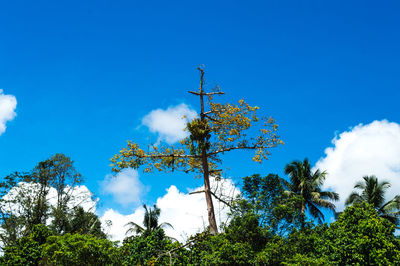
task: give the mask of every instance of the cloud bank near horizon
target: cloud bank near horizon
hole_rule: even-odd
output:
[[[389,181],[391,185],[386,194],[386,200],[392,199],[400,190],[400,124],[384,120],[383,120],[364,125],[360,124],[348,130],[337,135],[332,141],[333,146],[325,149],[325,156],[319,159],[314,168],[326,170],[328,174],[323,188],[340,193],[340,201],[336,203],[337,209],[339,211],[343,210],[345,201],[353,190],[356,182],[361,181],[363,176],[370,175],[376,175],[380,181]]]

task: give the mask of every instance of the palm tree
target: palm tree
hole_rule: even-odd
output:
[[[337,192],[322,191],[321,188],[326,177],[326,171],[322,172],[318,169],[312,173],[310,164],[307,158],[302,161],[294,161],[286,166],[284,170],[286,174],[290,176],[290,182],[285,182],[286,189],[285,194],[291,196],[302,196],[302,202],[300,208],[301,213],[305,214],[306,209],[309,210],[310,214],[321,223],[324,219],[324,215],[320,210],[320,208],[327,208],[333,211],[335,210],[335,205],[331,201],[336,201],[340,198]]]
[[[144,228],[134,222],[130,222],[125,225],[131,227],[127,230],[126,234],[134,233],[138,234],[142,234],[145,232],[151,232],[158,229],[163,228],[167,226],[173,228],[173,226],[172,225],[168,223],[164,223],[158,224],[158,221],[161,211],[155,204],[152,209],[147,207],[145,203],[143,206],[145,210],[145,213],[143,222]]]
[[[393,199],[385,203],[385,199],[384,195],[386,191],[390,186],[390,183],[386,181],[379,182],[376,176],[372,175],[373,176],[363,176],[364,181],[357,182],[353,188],[362,190],[360,195],[356,190],[352,192],[346,201],[346,205],[350,205],[355,203],[366,202],[372,205],[376,209],[378,213],[381,217],[386,219],[397,225],[399,223],[400,205],[400,195],[396,195]]]

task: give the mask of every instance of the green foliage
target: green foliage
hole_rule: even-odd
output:
[[[72,193],[74,187],[82,183],[83,179],[80,173],[75,168],[71,159],[63,154],[55,154],[47,160],[43,162],[46,166],[48,185],[54,188],[57,193],[57,205],[51,208],[53,218],[51,227],[55,234],[61,234],[70,232],[69,218],[73,209],[68,208],[68,203],[75,199]]]
[[[117,262],[117,247],[110,240],[96,238],[95,236],[78,234],[66,234],[62,236],[58,236],[52,235],[51,230],[44,225],[40,224],[34,226],[28,235],[17,240],[16,244],[4,247],[4,255],[0,261],[2,265],[79,265],[109,265]]]
[[[254,175],[243,178],[242,192],[245,197],[254,207],[256,212],[260,217],[260,223],[263,225],[270,224],[272,217],[273,208],[277,205],[284,191],[281,178],[277,175],[271,174],[265,177],[261,177],[258,173]]]
[[[17,240],[15,244],[8,246],[4,247],[4,255],[1,259],[1,265],[38,265],[41,261],[43,257],[43,245],[51,234],[50,230],[46,226],[42,225],[35,225],[31,230],[30,234]]]
[[[252,261],[256,265],[279,265],[285,260],[288,255],[288,248],[286,244],[285,239],[279,236],[274,236],[273,238],[268,241],[264,247],[260,252],[256,253]]]
[[[272,210],[272,214],[269,225],[273,232],[279,235],[283,236],[288,234],[294,230],[304,226],[306,222],[306,218],[305,214],[299,211],[304,201],[303,197],[299,195],[292,195],[288,196],[284,194],[280,199],[276,206]]]
[[[209,243],[213,248],[212,252],[208,253],[204,253],[204,255],[202,258],[202,264],[209,265],[248,265],[251,261],[254,255],[254,252],[248,242],[242,243],[232,243],[226,238],[222,236],[218,235],[211,238]]]
[[[107,265],[118,264],[118,249],[114,243],[105,239],[99,239],[94,236],[89,235],[73,234],[68,234],[60,236],[52,236],[48,237],[47,241],[43,246],[43,253],[44,263],[54,265]]]
[[[158,230],[162,228],[168,227],[173,228],[171,224],[165,222],[160,224],[158,222],[159,217],[161,213],[161,210],[155,205],[154,204],[153,208],[148,208],[146,204],[144,204],[143,207],[145,210],[143,221],[144,228],[134,222],[130,222],[125,225],[131,227],[127,230],[126,234],[135,233],[140,235],[146,233],[148,234],[153,231]],[[174,239],[170,237],[166,238],[172,239]]]
[[[73,166],[73,161],[68,157],[62,154],[56,154],[48,159],[39,163],[34,169],[27,173],[22,173],[16,172],[4,178],[0,185],[0,225],[2,230],[0,230],[0,237],[3,245],[12,245],[16,243],[17,239],[28,235],[34,226],[38,224],[45,224],[51,217],[51,225],[50,227],[55,234],[60,234],[71,232],[70,220],[73,216],[73,209],[70,203],[74,201],[73,189],[83,181],[81,176]],[[49,189],[55,189],[57,198],[55,206],[51,206],[48,199]],[[85,200],[80,194],[80,202],[89,199],[89,195]]]
[[[73,233],[88,234],[101,238],[106,239],[106,234],[102,230],[100,221],[97,215],[91,212],[86,212],[82,207],[78,207],[74,209],[74,210],[69,221],[69,232]]]
[[[391,265],[400,263],[400,247],[394,236],[395,226],[387,220],[380,217],[372,205],[371,206],[364,202],[347,208],[337,221],[331,224],[325,234],[323,246],[320,247],[322,252],[328,256],[329,260],[338,264],[382,265]]]
[[[286,185],[287,191],[284,192],[289,196],[296,195],[302,197],[304,201],[301,205],[299,210],[304,214],[307,209],[313,217],[317,219],[321,224],[324,219],[324,215],[320,210],[320,208],[327,208],[333,211],[335,210],[335,205],[331,201],[335,201],[339,199],[339,196],[336,192],[322,191],[321,188],[326,177],[326,172],[322,172],[318,169],[312,173],[310,164],[307,158],[302,161],[294,161],[286,165],[284,173],[289,175],[290,181]]]
[[[173,255],[172,257],[165,253],[176,247],[177,244],[172,243],[165,235],[164,231],[161,229],[155,229],[151,231],[144,231],[142,235],[129,237],[125,239],[120,251],[122,259],[121,264],[124,265],[142,265],[151,264],[157,262],[157,264],[167,264],[173,259],[177,264],[180,261],[185,261],[186,255],[185,257],[181,252],[180,256]],[[176,261],[176,257],[180,258]]]
[[[234,216],[229,225],[225,229],[225,236],[227,240],[231,243],[248,243],[253,251],[257,251],[261,250],[267,242],[272,236],[269,231],[259,226],[259,220],[257,215],[253,213],[248,213],[242,216]]]
[[[374,207],[382,218],[384,218],[395,224],[399,224],[400,199],[400,195],[396,195],[393,199],[385,203],[385,194],[386,190],[390,187],[390,183],[385,181],[379,182],[376,176],[363,176],[364,182],[357,182],[354,188],[361,190],[360,194],[355,191],[352,192],[346,201],[346,205],[357,203],[366,202]]]
[[[328,265],[334,265],[333,263],[329,261],[326,257],[317,257],[319,258],[313,257],[309,257],[305,255],[299,254],[297,254],[290,258],[285,261],[281,263],[284,265],[294,265],[298,266],[307,265],[319,266]]]
[[[314,227],[311,223],[307,223],[303,228],[294,230],[292,233],[285,237],[275,236],[269,240],[261,251],[256,254],[253,262],[258,265],[279,265],[283,264],[296,265],[322,265],[326,264],[329,265],[327,258],[323,254],[319,253],[318,247],[322,244],[321,234],[326,230],[326,226],[320,226]]]
[[[235,265],[248,264],[254,255],[251,245],[247,242],[233,242],[228,239],[225,234],[222,233],[217,235],[213,235],[208,232],[204,232],[193,237],[190,241],[196,240],[190,246],[190,265]]]
[[[11,245],[16,244],[17,239],[22,237],[28,235],[33,227],[38,224],[44,224],[48,216],[49,207],[46,198],[49,189],[46,182],[39,178],[42,174],[42,172],[37,172],[36,170],[29,173],[19,173],[17,172],[7,176],[4,179],[0,184],[0,225],[2,230],[0,230],[0,236],[3,245]]]
[[[195,265],[243,265],[250,264],[254,258],[255,254],[262,249],[273,237],[269,231],[259,226],[258,216],[255,214],[250,212],[243,215],[238,215],[234,216],[230,224],[226,226],[224,232],[215,236],[205,233],[195,236],[198,240],[193,243],[190,247],[191,255],[191,262]]]
[[[277,175],[273,174],[263,177],[257,174],[243,178],[243,183],[242,192],[249,204],[247,209],[252,209],[259,217],[261,226],[268,226],[272,233],[276,233],[280,235],[284,235],[290,233],[294,228],[298,228],[305,223],[305,218],[304,214],[298,211],[301,207],[303,202],[302,196],[298,195],[286,195],[285,192],[284,185],[285,181]],[[237,202],[243,210],[244,203]]]
[[[53,218],[50,225],[50,229],[52,230],[54,234],[59,235],[66,233],[71,232],[70,223],[69,218],[70,220],[71,214],[71,210],[67,209],[66,206],[62,206],[58,207],[51,207],[51,217]]]
[[[318,254],[318,249],[317,249],[319,245],[323,245],[321,237],[327,229],[326,225],[315,226],[310,223],[308,223],[300,229],[295,229],[287,238],[287,245],[291,248],[290,252],[293,254],[299,254],[311,256],[314,254]]]
[[[206,234],[198,235],[198,241],[194,241],[190,246],[190,262],[196,265],[332,265],[396,265],[400,263],[400,242],[394,235],[395,226],[385,219],[381,218],[373,207],[365,203],[355,205],[347,208],[337,221],[328,226],[327,224],[315,226],[311,223],[305,223],[302,227],[293,230],[290,234],[283,236],[274,235],[259,224],[257,215],[251,212],[251,207],[245,205],[250,203],[245,202],[239,212],[234,213],[234,217],[229,225],[225,227],[225,232],[215,236]]]

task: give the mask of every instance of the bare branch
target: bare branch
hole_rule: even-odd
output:
[[[210,173],[221,172],[224,170],[222,169],[210,169],[209,171]]]
[[[204,114],[205,116],[206,117],[211,120],[217,123],[222,123],[222,122],[215,119],[211,117],[206,114]]]
[[[201,193],[205,193],[205,190],[202,190],[198,191],[194,191],[189,193],[189,195],[197,194]]]
[[[171,253],[176,251],[177,250],[181,249],[187,246],[193,242],[199,240],[204,236],[202,235],[201,235],[194,237],[194,238],[183,245],[177,247],[165,252],[161,254],[156,258],[156,263],[157,261],[157,260],[164,256],[169,255],[171,259]]]
[[[220,95],[222,95],[225,93],[223,92],[207,92],[209,93],[202,92],[202,93],[191,91],[187,91],[190,93],[198,96],[203,95],[209,96],[210,95],[218,95],[216,94]]]
[[[223,203],[229,207],[232,207],[232,205],[228,203],[224,200],[215,195],[216,194],[211,191],[211,193],[215,198]]]
[[[206,115],[214,113],[221,113],[226,111],[226,109],[222,109],[218,110],[211,110],[203,113]]]
[[[223,203],[229,207],[232,207],[232,205],[224,200],[217,196],[214,192],[210,191],[211,195],[215,197],[215,198]],[[203,190],[199,190],[199,191],[190,192],[189,195],[197,194],[201,193],[205,193],[207,191]]]
[[[260,149],[264,149],[269,148],[269,147],[253,145],[254,146],[238,146],[230,147],[222,149],[212,152],[211,152],[206,155],[215,155],[221,153],[227,152],[232,150],[245,149],[243,150]]]
[[[158,154],[144,155],[140,155],[136,154],[134,155],[140,158],[199,158],[202,156],[192,155],[187,155],[169,154]]]

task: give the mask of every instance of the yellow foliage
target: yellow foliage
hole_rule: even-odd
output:
[[[220,155],[232,150],[255,150],[253,161],[260,163],[270,155],[269,149],[284,144],[277,134],[278,126],[273,118],[269,117],[262,117],[258,116],[257,112],[260,108],[257,106],[252,107],[241,98],[237,104],[223,104],[214,102],[213,95],[208,95],[208,101],[209,110],[203,115],[204,119],[197,118],[188,123],[187,130],[191,136],[179,141],[178,146],[161,145],[153,146],[146,150],[140,148],[138,144],[128,141],[127,147],[123,149],[111,159],[113,171],[119,171],[126,167],[138,168],[142,165],[145,165],[144,172],[150,172],[154,169],[161,171],[170,171],[179,170],[187,172],[203,172],[202,159],[204,150],[210,169],[218,169],[218,165],[221,165]],[[255,126],[255,130],[251,129]]]

